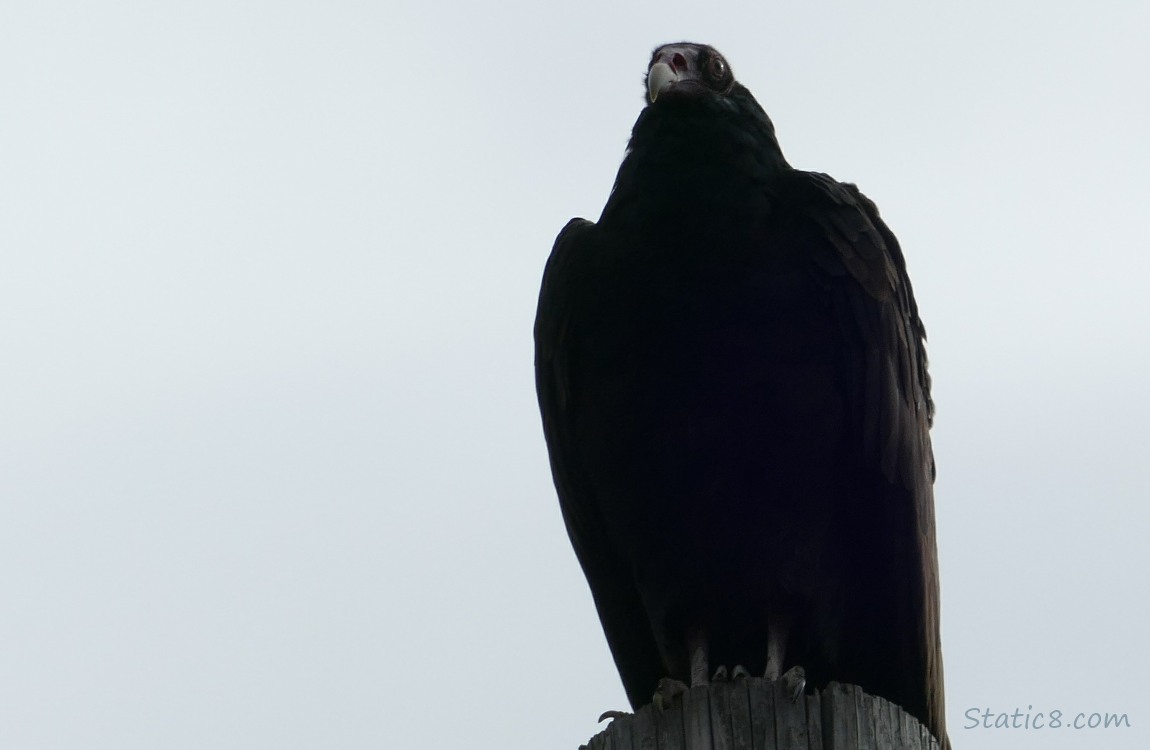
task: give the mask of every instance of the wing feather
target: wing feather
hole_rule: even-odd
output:
[[[559,233],[544,272],[535,326],[536,356],[536,383],[554,479],[568,535],[591,589],[604,631],[632,707],[637,708],[649,702],[661,677],[661,658],[632,573],[611,544],[598,501],[580,463],[575,436],[576,415],[572,413],[573,391],[579,387],[579,362],[571,355],[579,349],[573,343],[585,318],[585,306],[596,300],[595,269],[604,251],[602,236],[593,222],[575,218]]]
[[[890,487],[884,495],[887,517],[914,535],[902,558],[908,577],[909,608],[905,615],[915,632],[908,633],[908,674],[922,674],[926,683],[919,688],[926,704],[921,707],[938,736],[945,739],[941,653],[939,634],[938,568],[935,535],[933,488],[935,468],[929,433],[934,411],[924,343],[925,335],[899,244],[879,215],[876,206],[853,185],[840,183],[821,173],[795,173],[807,182],[806,220],[820,231],[825,242],[812,244],[816,267],[823,273],[829,295],[840,308],[840,318],[853,329],[846,332],[846,340],[861,342],[862,351],[848,360],[859,362],[845,377],[854,382],[864,453],[877,462]],[[909,523],[900,523],[909,514]]]

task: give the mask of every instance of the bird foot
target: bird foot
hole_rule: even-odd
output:
[[[724,665],[718,667],[711,678],[712,683],[729,681],[749,677],[751,673],[741,664],[736,666],[728,672],[728,668]]]
[[[804,691],[806,686],[805,668],[796,665],[784,673],[779,679],[785,694],[789,696],[792,703],[797,703]]]
[[[628,717],[632,715],[631,713],[625,711],[609,710],[604,712],[599,716],[598,721],[600,723],[608,719],[620,719]]]
[[[655,693],[652,699],[653,704],[660,710],[668,709],[675,698],[681,695],[688,690],[688,686],[684,682],[670,678],[662,678],[659,682]]]

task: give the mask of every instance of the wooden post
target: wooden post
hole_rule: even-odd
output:
[[[632,714],[617,718],[579,750],[939,750],[939,744],[920,722],[892,703],[866,693],[858,686],[831,682],[823,691],[792,702],[779,683],[770,683],[758,678],[745,678],[690,689],[664,711],[649,705]]]

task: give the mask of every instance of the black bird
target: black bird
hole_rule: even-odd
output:
[[[544,273],[535,329],[537,387],[551,466],[569,536],[590,585],[603,627],[631,704],[637,709],[675,681],[703,684],[714,669],[738,666],[774,679],[801,666],[812,687],[834,680],[857,684],[916,715],[946,747],[933,496],[934,462],[929,435],[933,411],[924,345],[925,336],[899,245],[874,206],[854,185],[790,167],[780,150],[771,120],[718,52],[705,44],[677,43],[656,48],[648,68],[647,98],[599,223],[574,218],[558,235]]]

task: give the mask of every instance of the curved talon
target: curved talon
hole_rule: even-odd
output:
[[[629,712],[614,710],[609,710],[602,713],[596,722],[600,723],[608,719],[619,719],[631,716]]]
[[[805,668],[796,665],[783,674],[779,679],[782,684],[784,691],[790,698],[793,703],[797,703],[800,697],[802,696],[806,686]]]
[[[728,671],[726,666],[719,666],[714,673],[711,679],[711,682],[724,682],[728,680]]]
[[[732,679],[738,679],[750,677],[750,673],[743,665],[739,664],[734,667],[732,674]]]
[[[688,690],[688,686],[684,682],[670,678],[662,678],[659,682],[655,693],[652,698],[652,702],[658,710],[663,710],[668,709],[675,698],[681,695]]]

